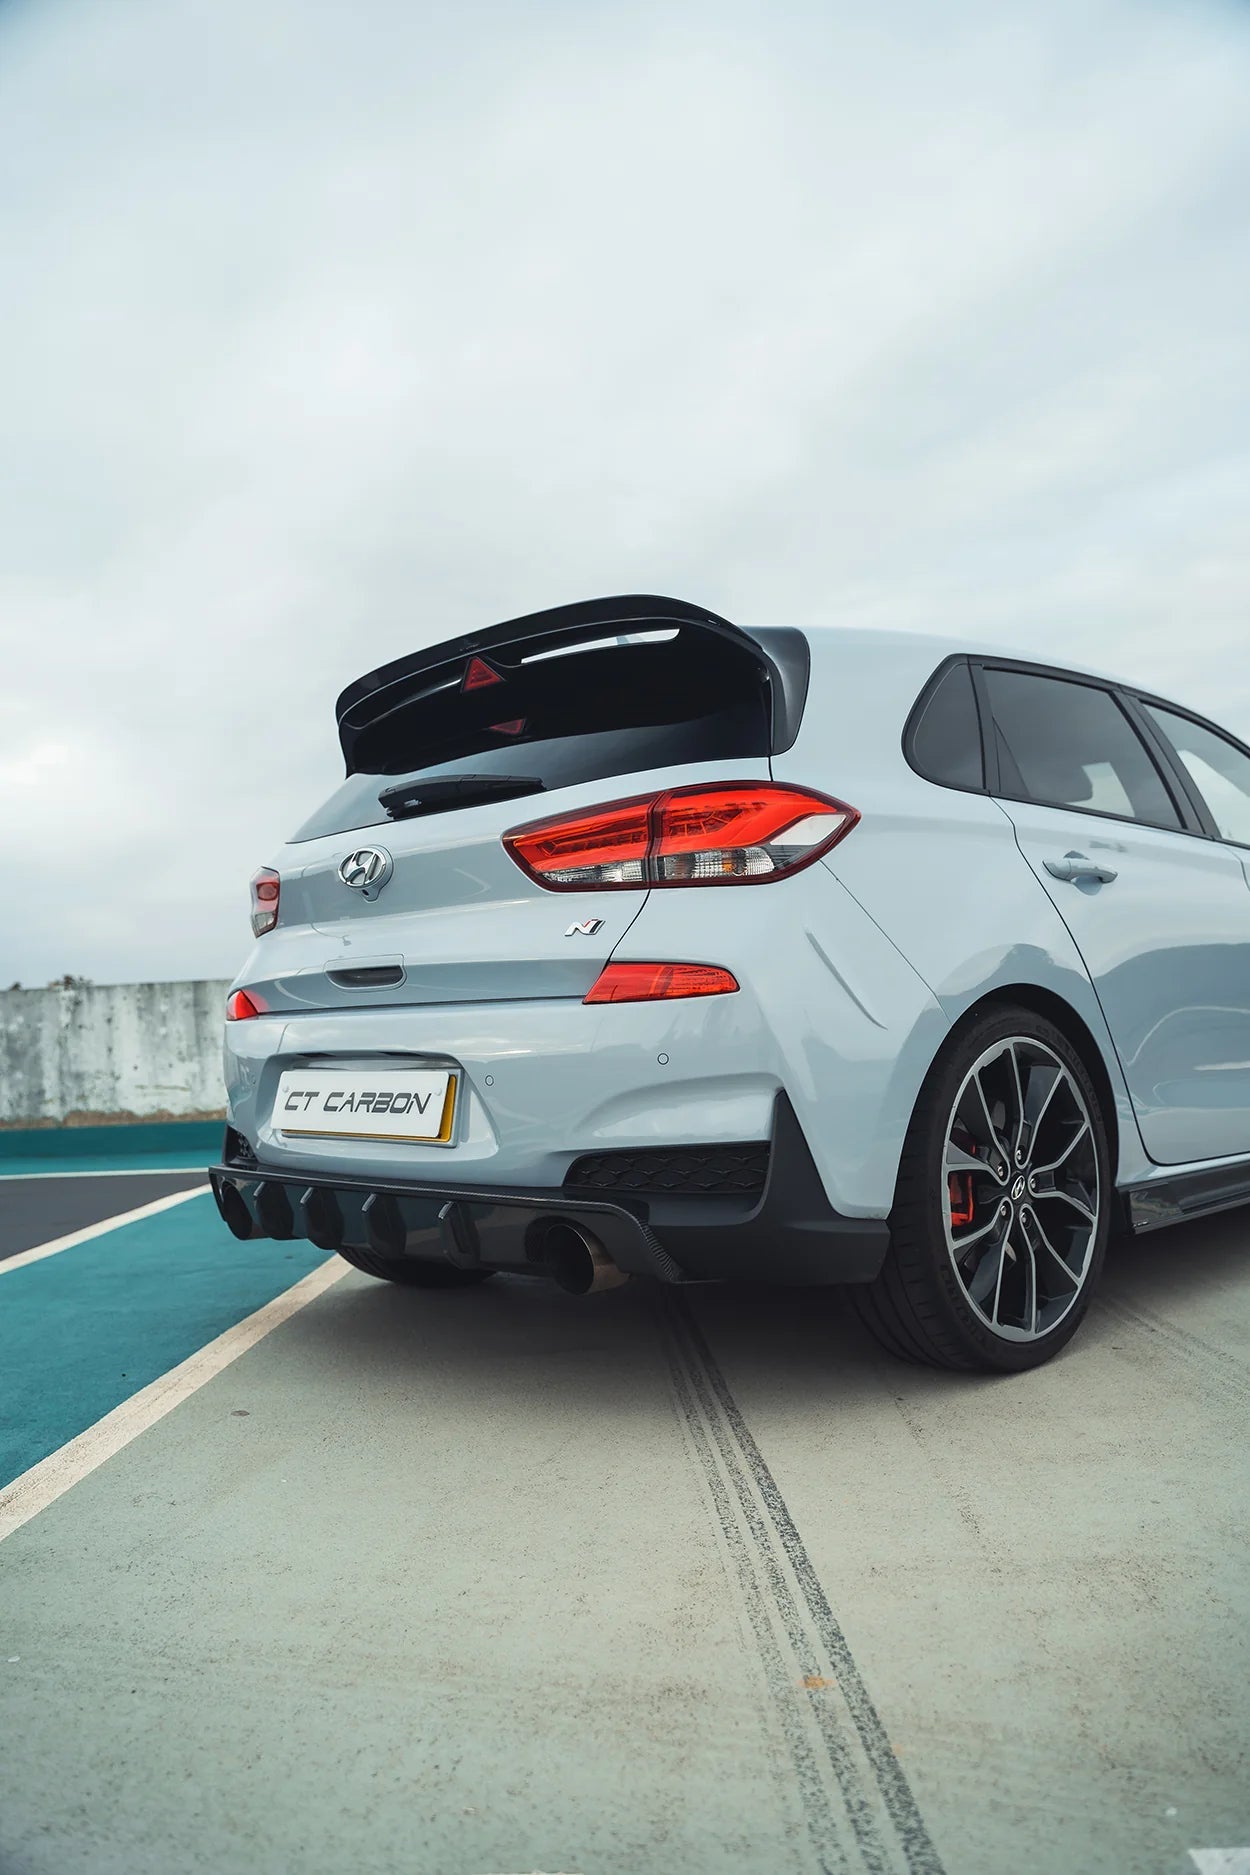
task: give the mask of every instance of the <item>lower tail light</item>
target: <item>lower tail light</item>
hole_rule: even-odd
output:
[[[684,963],[620,962],[607,964],[583,1003],[637,1002],[733,993],[739,989],[738,982],[728,970],[719,967]]]
[[[226,1012],[226,1021],[235,1021],[249,1019],[266,1013],[266,1007],[262,1000],[244,990],[235,990],[227,997]]]
[[[849,832],[860,818],[857,810],[836,799],[807,789],[772,783],[730,783],[676,789],[604,805],[592,811],[555,816],[510,830],[504,837],[505,848],[520,867],[545,888],[555,890],[612,889],[762,883],[791,874],[819,858]]]
[[[280,875],[271,868],[261,868],[250,881],[251,899],[251,926],[255,936],[263,935],[274,928],[278,921],[280,897]]]

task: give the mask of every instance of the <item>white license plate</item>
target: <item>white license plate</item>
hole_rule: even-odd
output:
[[[320,1137],[451,1143],[458,1078],[451,1071],[380,1069],[376,1070],[312,1068],[283,1071],[273,1110],[273,1123],[283,1134]]]

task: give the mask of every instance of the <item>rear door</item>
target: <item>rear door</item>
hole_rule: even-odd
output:
[[[1022,852],[1071,931],[1098,995],[1125,1075],[1146,1150],[1158,1163],[1173,1164],[1250,1152],[1250,896],[1238,851],[1208,836],[1185,790],[1113,685],[987,660],[976,673],[989,734],[990,788],[1011,820]]]
[[[349,778],[299,831],[282,856],[281,918],[261,951],[274,976],[260,987],[274,1009],[388,1003],[473,1002],[584,995],[646,900],[638,865],[639,890],[545,890],[516,865],[502,844],[505,833],[529,822],[705,779],[767,779],[777,703],[777,667],[745,633],[705,617],[567,624],[565,614],[550,614],[432,650],[369,675],[343,693],[338,713]],[[619,880],[628,886],[632,861],[622,856]]]

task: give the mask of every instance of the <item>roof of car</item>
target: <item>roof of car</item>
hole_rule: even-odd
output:
[[[1103,682],[1126,683],[1131,681],[1112,672],[1055,655],[1043,647],[997,643],[948,632],[927,632],[881,627],[820,623],[802,628],[813,647],[823,645],[889,656],[903,652],[920,661],[929,658],[934,669],[946,656],[985,657],[1029,664],[1091,677]]]

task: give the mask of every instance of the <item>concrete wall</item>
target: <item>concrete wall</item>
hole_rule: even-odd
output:
[[[225,1098],[221,1072],[221,1045],[227,980],[206,980],[0,991],[0,1125],[112,1118],[209,1116],[223,1111]]]

